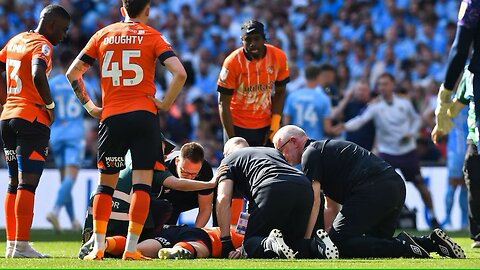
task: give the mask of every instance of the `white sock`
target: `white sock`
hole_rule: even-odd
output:
[[[14,245],[15,249],[19,250],[23,250],[28,246],[29,242],[27,241],[23,241],[15,240]]]
[[[127,237],[126,243],[126,247],[125,249],[126,251],[135,252],[137,248],[137,244],[139,239],[139,235],[137,235],[131,232],[128,232]]]
[[[98,248],[97,249],[105,251],[104,250],[106,249],[106,245],[105,243],[106,239],[106,235],[104,234],[98,233],[94,233],[94,246]]]
[[[14,248],[15,244],[15,240],[7,240],[6,243],[6,247],[9,248]]]

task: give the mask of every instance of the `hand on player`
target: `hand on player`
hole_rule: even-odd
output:
[[[157,108],[157,110],[162,111],[168,111],[170,104],[166,104],[163,100],[158,99],[154,97],[150,96],[149,98],[154,102]]]
[[[52,124],[54,122],[55,118],[55,114],[53,109],[46,109],[46,111],[49,116],[50,120],[50,124]]]
[[[228,258],[230,253],[231,252],[235,250],[230,236],[226,237],[222,237],[221,240],[222,245],[221,256],[223,258]]]
[[[431,133],[431,138],[434,143],[437,144],[441,138],[441,136],[442,138],[445,134],[438,130],[437,126],[436,124]]]
[[[97,107],[95,106],[89,113],[91,116],[97,119],[101,119],[102,111],[103,113],[103,108],[99,107]]]

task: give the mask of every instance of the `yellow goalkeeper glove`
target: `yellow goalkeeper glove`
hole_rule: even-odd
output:
[[[448,110],[452,107],[453,103],[451,99],[451,95],[452,91],[448,90],[449,89],[444,88],[443,83],[440,87],[437,98],[437,106],[435,110],[436,122],[437,131],[444,135],[448,133],[451,129],[453,127],[453,123],[450,116],[448,114]]]

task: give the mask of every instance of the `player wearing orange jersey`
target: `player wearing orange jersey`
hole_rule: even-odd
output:
[[[243,46],[232,52],[225,60],[217,82],[219,95],[219,111],[225,134],[225,140],[236,136],[245,138],[250,146],[260,146],[265,144],[268,139],[272,139],[274,134],[279,128],[285,97],[285,88],[289,80],[289,74],[286,54],[280,49],[265,43],[264,25],[258,21],[250,20],[243,23],[241,28],[242,34],[241,38]],[[272,99],[272,91],[274,94]]]
[[[150,0],[122,0],[121,12],[125,19],[121,22],[111,24],[95,33],[67,71],[67,76],[76,95],[90,115],[101,120],[99,132],[98,163],[100,173],[99,182],[93,204],[94,250],[83,259],[103,259],[105,247],[105,235],[111,211],[112,197],[118,179],[119,171],[125,167],[125,154],[130,149],[133,166],[133,193],[129,213],[129,227],[123,259],[145,259],[144,255],[137,251],[136,246],[148,212],[151,185],[154,167],[158,168],[158,158],[163,158],[162,153],[158,153],[160,130],[157,110],[167,110],[176,98],[186,79],[186,72],[170,45],[158,31],[147,25],[150,8]],[[83,83],[83,75],[97,58],[101,71],[102,107],[97,107],[90,99]],[[155,99],[154,71],[157,58],[172,73],[173,77],[163,100]]]
[[[0,52],[0,72],[6,71],[6,90],[7,98],[1,116],[1,132],[9,175],[9,184],[5,200],[5,210],[7,242],[5,257],[28,257],[43,258],[49,256],[35,250],[29,243],[33,214],[35,192],[42,174],[47,153],[50,134],[50,126],[54,118],[53,110],[55,105],[52,99],[47,77],[52,67],[52,56],[53,46],[59,43],[66,35],[70,22],[70,14],[60,5],[49,5],[41,11],[39,23],[36,29],[21,33],[13,37]]]
[[[147,256],[152,257],[157,257],[163,259],[183,259],[206,258],[210,257],[217,258],[221,257],[222,244],[220,238],[220,231],[219,227],[206,227],[202,228],[194,227],[190,227],[182,225],[178,226],[165,225],[162,231],[159,232],[157,236],[151,239],[146,239],[138,244],[138,250]],[[112,256],[119,256],[125,244],[125,237],[120,236],[107,237],[107,246],[106,251]],[[231,232],[233,246],[238,249],[242,246],[244,235],[237,233],[232,227]],[[230,253],[230,258],[239,258],[241,254],[236,250]]]
[[[265,44],[264,24],[254,20],[250,20],[243,23],[241,27],[242,34],[241,38],[243,46],[234,51],[225,59],[217,82],[219,95],[219,112],[224,131],[224,141],[236,136],[245,138],[250,146],[262,146],[272,139],[275,132],[279,129],[285,98],[285,86],[290,81],[286,54],[282,50],[269,44]],[[232,217],[238,217],[240,212],[243,208],[243,202],[236,193],[233,204],[238,209],[234,212],[232,208]],[[213,215],[214,224],[216,224],[216,215],[214,210]],[[236,224],[236,220],[232,220],[232,224]],[[272,90],[274,94],[272,99]]]

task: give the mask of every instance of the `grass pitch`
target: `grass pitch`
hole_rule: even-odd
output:
[[[474,249],[470,248],[471,241],[466,232],[449,233],[462,247],[467,255],[467,259],[453,259],[443,258],[433,253],[433,259],[362,259],[348,260],[344,259],[336,260],[293,260],[253,259],[239,260],[217,259],[173,260],[125,261],[114,259],[105,259],[101,261],[83,261],[76,258],[77,252],[80,245],[80,233],[70,232],[65,232],[59,235],[47,230],[34,230],[31,237],[35,248],[42,252],[50,254],[54,258],[44,259],[4,259],[5,241],[5,232],[0,230],[0,269],[11,268],[74,268],[78,269],[117,268],[154,268],[158,269],[187,268],[198,269],[205,268],[209,269],[224,268],[234,269],[277,268],[283,268],[287,269],[298,268],[374,268],[382,269],[401,268],[463,268],[480,269],[480,249]],[[411,232],[417,235],[423,234],[420,232]]]

